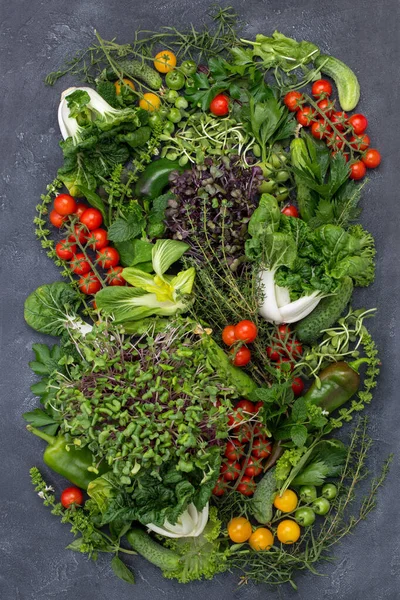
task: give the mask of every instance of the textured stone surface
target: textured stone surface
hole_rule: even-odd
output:
[[[55,280],[58,272],[35,241],[32,223],[36,203],[61,162],[56,112],[59,95],[68,82],[62,81],[54,88],[45,88],[42,82],[46,73],[58,67],[65,57],[91,42],[96,27],[106,39],[117,35],[120,41],[129,41],[135,28],[155,28],[165,25],[183,26],[192,21],[197,25],[202,20],[206,3],[200,0],[138,3],[112,0],[20,0],[7,7],[4,0],[1,4],[1,120],[0,151],[1,269],[3,280],[0,292],[2,307],[1,354],[2,358],[0,440],[1,465],[0,506],[0,597],[4,600],[64,600],[75,597],[81,600],[178,599],[194,598],[255,600],[267,597],[271,590],[250,585],[238,589],[235,575],[222,575],[212,581],[185,586],[163,580],[158,570],[139,558],[134,560],[137,584],[134,589],[113,577],[107,556],[94,564],[64,548],[72,540],[67,528],[51,515],[31,489],[28,471],[33,464],[39,464],[43,443],[27,433],[20,413],[36,406],[28,387],[35,380],[27,365],[32,342],[47,341],[24,325],[23,300],[37,285]],[[322,578],[307,574],[298,577],[298,594],[287,586],[276,592],[278,599],[318,600],[397,600],[400,596],[400,524],[398,514],[400,420],[398,406],[399,374],[397,364],[399,353],[398,319],[400,283],[398,196],[399,182],[398,118],[399,0],[377,3],[366,0],[334,0],[325,3],[318,0],[230,0],[243,17],[245,37],[277,29],[293,37],[309,39],[352,66],[359,77],[363,93],[359,108],[370,118],[369,135],[385,156],[382,166],[365,185],[362,222],[376,236],[378,252],[376,284],[356,295],[356,305],[378,306],[380,312],[371,326],[381,349],[383,361],[382,376],[372,405],[368,410],[376,446],[370,462],[371,472],[377,472],[382,458],[391,451],[398,452],[387,484],[380,494],[378,508],[358,530],[335,548],[335,562],[321,565]]]

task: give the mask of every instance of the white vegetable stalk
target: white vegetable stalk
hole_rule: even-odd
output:
[[[260,282],[263,294],[263,302],[258,313],[268,321],[274,323],[293,323],[302,319],[312,312],[320,301],[322,297],[320,292],[316,291],[309,295],[303,296],[296,301],[290,302],[290,298],[289,289],[275,285],[275,275],[276,269],[265,269],[260,272]]]
[[[203,531],[208,521],[209,509],[209,505],[208,503],[202,511],[198,511],[192,502],[188,507],[179,517],[175,525],[171,525],[167,519],[164,523],[163,527],[159,527],[151,523],[146,525],[148,529],[163,536],[172,538],[191,537],[198,537]]]

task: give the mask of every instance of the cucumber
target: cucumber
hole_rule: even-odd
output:
[[[251,513],[258,522],[265,525],[271,521],[273,513],[273,503],[275,495],[278,489],[277,483],[275,477],[275,468],[268,471],[257,485],[254,495],[251,502]]]
[[[159,90],[162,85],[162,80],[160,74],[145,63],[135,60],[129,60],[128,59],[119,61],[116,66],[126,76],[139,79],[145,83],[150,88],[154,90]],[[108,79],[115,79],[116,76],[114,70],[108,68],[106,74]]]
[[[344,277],[339,287],[334,295],[322,299],[314,310],[306,317],[297,323],[295,328],[296,336],[300,341],[306,344],[310,344],[316,341],[321,335],[321,331],[330,327],[338,320],[350,300],[353,289],[353,283],[351,277]]]
[[[179,556],[176,553],[154,541],[144,530],[137,528],[133,528],[127,532],[126,537],[129,543],[133,549],[150,562],[165,571],[174,570],[178,568],[180,560]]]
[[[344,111],[350,111],[354,109],[358,103],[360,96],[360,86],[357,78],[354,72],[343,62],[331,56],[321,54],[315,60],[315,66],[319,69],[334,80],[337,87],[340,105]]]

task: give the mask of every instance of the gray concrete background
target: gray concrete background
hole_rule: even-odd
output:
[[[398,110],[399,86],[399,1],[389,0],[378,3],[365,0],[307,0],[230,0],[243,17],[245,38],[277,29],[290,36],[312,40],[324,50],[346,61],[357,73],[363,90],[359,110],[366,113],[370,123],[368,133],[383,155],[383,163],[364,188],[362,223],[375,235],[378,249],[376,282],[372,287],[357,294],[357,305],[378,306],[379,312],[371,327],[381,350],[383,362],[382,373],[372,406],[368,410],[375,447],[371,460],[371,472],[377,472],[381,461],[390,451],[398,452],[387,484],[380,494],[377,510],[335,549],[335,562],[319,567],[323,578],[308,574],[298,577],[298,594],[286,586],[277,592],[250,584],[238,589],[235,575],[223,574],[212,581],[185,586],[163,580],[158,570],[139,558],[133,561],[138,585],[131,587],[113,577],[107,556],[94,563],[64,548],[72,540],[68,529],[49,513],[30,487],[29,467],[41,464],[42,442],[27,433],[20,413],[36,406],[29,387],[35,379],[28,367],[33,342],[50,341],[30,330],[23,321],[23,300],[37,285],[58,279],[58,271],[35,240],[32,220],[39,197],[53,177],[61,160],[56,112],[60,92],[68,83],[62,80],[55,88],[45,88],[43,77],[62,63],[63,59],[91,42],[96,27],[104,38],[118,37],[120,42],[129,41],[135,29],[173,25],[180,27],[201,21],[208,3],[184,0],[135,2],[110,0],[20,0],[11,4],[2,0],[0,7],[1,59],[0,133],[1,231],[0,266],[2,277],[1,377],[0,460],[0,599],[5,600],[62,600],[159,599],[182,599],[206,597],[210,600],[250,599],[257,600],[275,593],[279,599],[318,600],[397,600],[400,596],[399,455],[399,342],[396,338],[400,294],[399,229],[399,125]]]

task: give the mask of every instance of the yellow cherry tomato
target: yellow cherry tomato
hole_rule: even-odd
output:
[[[123,84],[124,84],[129,87],[134,91],[135,90],[135,86],[133,82],[129,79],[127,78],[123,78],[122,80]],[[119,95],[121,94],[121,83],[119,80],[114,82],[115,88],[116,90],[116,94]]]
[[[248,542],[252,549],[256,551],[260,551],[269,550],[273,544],[274,540],[274,536],[270,530],[266,528],[260,527],[253,532]]]
[[[294,491],[288,489],[284,491],[282,495],[276,494],[274,501],[274,507],[285,513],[293,511],[297,507],[298,501],[298,497]]]
[[[242,517],[234,517],[229,523],[227,528],[228,530],[228,534],[231,540],[236,543],[241,543],[245,542],[249,539],[252,534],[252,527],[250,523],[246,518]]]
[[[145,93],[139,103],[140,108],[151,112],[155,111],[159,109],[161,103],[160,99],[156,94],[152,93]]]
[[[167,73],[171,71],[175,68],[177,61],[176,57],[174,53],[168,50],[163,50],[156,55],[154,61],[154,65],[155,69],[161,73]]]
[[[301,533],[300,526],[294,521],[289,519],[285,519],[278,524],[277,531],[277,536],[279,541],[284,544],[292,544],[296,542],[299,538]]]

